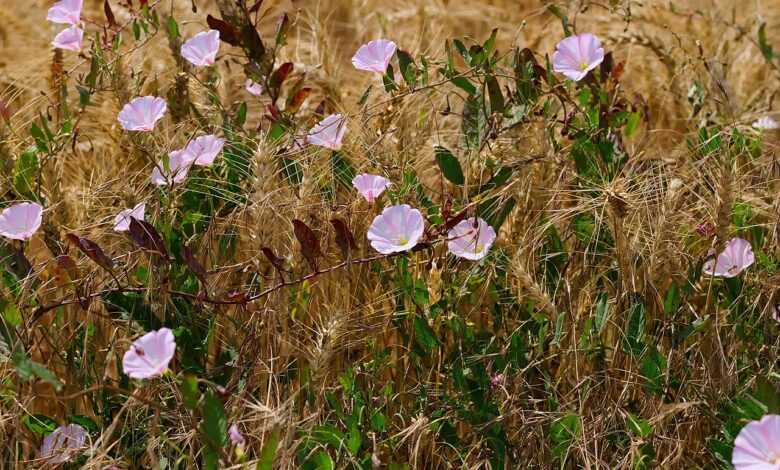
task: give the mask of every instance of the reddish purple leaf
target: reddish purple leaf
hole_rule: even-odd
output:
[[[104,11],[110,28],[113,28],[118,26],[114,15],[108,0],[104,0]]]
[[[105,254],[101,247],[94,242],[88,239],[80,237],[74,234],[67,234],[66,238],[78,248],[82,252],[99,266],[108,271],[111,272],[114,265],[113,260]]]
[[[293,219],[292,221],[294,228],[294,234],[301,246],[301,250],[302,254],[309,264],[313,271],[318,271],[316,259],[322,255],[318,239],[313,231],[303,222],[297,219]]]
[[[189,268],[198,278],[203,284],[206,284],[207,273],[204,267],[197,259],[192,252],[189,246],[183,244],[181,251],[181,255],[184,260]]]
[[[129,233],[134,242],[142,249],[158,254],[167,259],[171,259],[163,241],[156,229],[150,223],[130,217]]]
[[[230,24],[209,14],[207,17],[207,24],[212,29],[218,30],[220,34],[220,40],[234,46],[241,46],[241,36],[238,30]]]
[[[335,232],[335,240],[341,252],[342,257],[345,261],[349,259],[351,251],[357,248],[354,238],[347,225],[342,219],[331,219],[330,221],[334,228]]]

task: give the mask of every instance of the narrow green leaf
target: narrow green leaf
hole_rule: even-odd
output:
[[[53,385],[56,391],[62,390],[62,385],[57,376],[42,365],[29,359],[22,350],[16,350],[12,356],[12,361],[18,376],[22,379],[28,381],[38,379],[42,380]]]
[[[273,463],[279,442],[279,435],[277,431],[274,431],[265,443],[262,449],[261,454],[256,466],[256,470],[273,470]]]
[[[445,178],[454,184],[459,185],[463,185],[465,181],[464,175],[460,164],[457,158],[447,149],[437,145],[434,149],[436,161]]]

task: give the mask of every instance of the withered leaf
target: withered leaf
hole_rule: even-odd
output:
[[[219,31],[221,40],[232,46],[241,46],[241,36],[238,30],[232,25],[220,19],[216,18],[209,14],[207,17],[207,23],[210,28]]]
[[[114,15],[108,0],[104,0],[104,12],[110,28],[113,28],[118,26]]]
[[[189,268],[198,278],[203,284],[206,284],[207,273],[204,267],[197,259],[192,252],[191,248],[187,245],[183,245],[181,249],[181,256],[184,260]]]
[[[129,233],[134,242],[142,249],[156,253],[167,259],[171,259],[163,241],[156,229],[150,223],[130,217]]]
[[[342,257],[345,261],[349,259],[351,251],[357,248],[354,238],[346,223],[340,219],[335,218],[330,220],[330,222],[333,226],[335,231],[335,241],[341,252]]]
[[[72,243],[89,258],[102,268],[110,272],[114,265],[113,260],[105,254],[101,247],[96,243],[88,239],[80,237],[74,234],[69,234],[65,236]]]
[[[298,111],[306,99],[312,91],[312,88],[305,87],[298,90],[293,95],[289,97],[287,101],[287,105],[285,111],[289,113],[294,113]]]
[[[286,271],[284,268],[284,259],[280,257],[276,256],[272,249],[268,247],[262,247],[261,250],[265,257],[269,261],[281,277],[282,273]]]
[[[287,14],[283,13],[280,17],[277,24],[276,34],[275,41],[277,47],[283,46],[286,42],[287,32],[289,25],[289,18]]]
[[[293,70],[295,66],[290,62],[286,62],[279,66],[272,74],[269,80],[269,85],[272,89],[277,90],[281,87],[284,82]]]
[[[317,272],[317,257],[321,256],[321,251],[318,239],[313,231],[303,222],[297,219],[293,219],[292,221],[294,228],[294,234],[301,246],[301,250],[302,254],[309,264],[313,271]]]
[[[250,13],[254,13],[258,11],[261,7],[263,2],[263,0],[257,0],[253,6],[247,11]]]

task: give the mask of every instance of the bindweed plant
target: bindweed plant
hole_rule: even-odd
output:
[[[420,53],[411,38],[388,33],[357,48],[344,73],[372,83],[353,96],[340,93],[332,64],[300,62],[295,41],[310,20],[305,9],[284,11],[260,1],[105,1],[87,17],[82,0],[59,0],[45,19],[64,28],[53,36],[52,78],[45,106],[2,116],[0,156],[9,150],[0,217],[3,270],[0,290],[4,460],[19,468],[60,464],[65,468],[593,468],[745,468],[776,464],[780,452],[776,360],[778,311],[777,178],[771,138],[778,125],[769,115],[745,121],[699,43],[704,79],[694,81],[688,94],[691,127],[679,140],[677,160],[656,155],[648,143],[654,131],[647,97],[632,91],[627,60],[616,38],[600,37],[579,26],[572,12],[550,4],[543,15],[555,19],[555,48],[507,45],[497,27],[483,38],[453,37]],[[63,177],[80,155],[96,161],[103,133],[111,135],[110,180],[104,202],[76,206]],[[762,25],[757,45],[771,68],[771,51]],[[145,67],[143,58],[166,64],[158,70]]]

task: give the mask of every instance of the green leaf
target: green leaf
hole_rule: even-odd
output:
[[[465,101],[463,109],[461,126],[466,147],[473,151],[479,151],[486,136],[487,121],[482,104],[483,101],[481,96],[471,96]]]
[[[329,454],[325,450],[320,450],[312,456],[309,460],[314,466],[317,470],[334,470],[335,466],[333,461]]]
[[[62,390],[62,385],[57,376],[42,365],[29,359],[24,352],[20,350],[16,350],[12,356],[12,361],[15,367],[18,376],[22,379],[28,381],[38,379],[42,380],[53,385],[56,391]]]
[[[681,303],[680,299],[680,295],[679,288],[676,282],[673,281],[668,290],[664,301],[664,312],[666,316],[670,316],[677,312]]]
[[[460,77],[455,77],[451,80],[453,84],[467,93],[471,96],[477,95],[477,89],[466,77],[458,76]]]
[[[347,441],[346,444],[347,449],[353,456],[357,456],[362,444],[362,439],[360,430],[357,425],[358,424],[353,423],[349,428]]]
[[[175,19],[171,16],[169,16],[167,22],[169,38],[176,39],[180,37],[180,34],[178,24]]]
[[[425,351],[429,352],[439,345],[438,339],[433,331],[430,327],[425,319],[418,315],[415,317],[414,322],[415,340],[423,347]]]
[[[272,470],[274,458],[279,444],[279,433],[275,430],[265,443],[263,447],[258,461],[256,466],[256,470]]]
[[[505,107],[505,102],[500,85],[495,77],[491,75],[487,78],[486,83],[490,100],[491,110],[492,113],[503,114]]]
[[[71,423],[77,424],[84,428],[87,432],[91,434],[95,434],[100,431],[100,427],[96,424],[94,420],[87,416],[81,415],[71,415],[66,419]]]
[[[608,298],[607,294],[604,293],[599,296],[596,306],[595,329],[600,333],[603,329],[609,317],[609,311]]]
[[[335,181],[346,188],[351,189],[352,187],[352,181],[356,173],[354,168],[347,158],[339,151],[333,151],[331,157],[331,168]]]
[[[189,409],[196,409],[198,405],[201,395],[198,386],[197,376],[190,374],[185,374],[179,387],[180,392],[182,396],[184,406]]]
[[[636,357],[643,351],[645,346],[643,340],[644,340],[645,318],[645,307],[642,302],[636,301],[632,307],[628,315],[629,319],[626,332],[625,345],[625,350]]]
[[[637,111],[636,112],[630,113],[628,115],[624,130],[626,137],[631,137],[635,132],[638,126],[641,121],[641,112]]]
[[[48,141],[47,137],[41,129],[36,123],[32,123],[30,132],[36,143],[37,148],[39,152],[46,153],[49,151]]]
[[[774,54],[772,46],[768,44],[767,39],[765,28],[767,23],[762,23],[758,30],[758,39],[759,47],[761,51],[764,56],[768,61],[772,61],[774,58]]]
[[[640,438],[645,439],[650,436],[653,430],[651,425],[648,421],[629,413],[627,419],[627,424],[630,431],[635,435]]]
[[[769,413],[772,414],[776,414],[780,413],[780,394],[775,386],[763,376],[759,376],[756,380],[756,389],[755,396],[760,402],[766,406]]]
[[[9,325],[13,327],[19,327],[22,323],[22,317],[16,304],[8,303],[5,308],[3,312],[3,318]]]
[[[408,52],[398,49],[396,53],[399,63],[399,70],[406,83],[413,88],[416,84],[417,70],[413,58]]]
[[[549,436],[553,446],[553,453],[560,458],[564,457],[568,452],[568,450],[572,443],[578,436],[580,432],[580,419],[576,414],[570,413],[559,419],[552,424],[550,428]]]
[[[665,371],[667,367],[666,359],[658,352],[654,345],[651,345],[649,350],[646,353],[643,358],[640,369],[642,375],[647,381],[645,388],[651,393],[658,395],[662,395],[663,391],[663,382]]]
[[[465,180],[461,166],[457,158],[447,149],[437,145],[434,149],[436,161],[445,178],[456,185],[464,185]]]
[[[17,158],[14,170],[14,191],[22,198],[38,200],[35,194],[35,190],[36,180],[39,169],[39,162],[37,157],[35,147],[29,148]]]
[[[246,102],[241,102],[236,113],[235,120],[236,125],[240,127],[246,123],[247,113],[247,106]]]
[[[209,446],[219,449],[225,447],[228,441],[228,423],[223,404],[217,395],[212,391],[208,391],[204,396],[201,412],[203,417],[200,428],[201,432],[207,439]]]
[[[22,424],[32,433],[40,436],[44,436],[49,434],[55,430],[58,426],[58,424],[54,419],[42,414],[37,414],[35,415],[26,415],[21,418]]]

